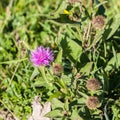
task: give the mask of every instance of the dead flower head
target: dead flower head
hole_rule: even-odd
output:
[[[54,74],[58,76],[62,76],[61,75],[63,71],[63,66],[60,64],[57,63],[53,64],[53,65],[52,69]]]
[[[100,84],[98,80],[94,78],[93,79],[89,79],[86,84],[86,88],[89,90],[94,91],[98,90],[100,88]]]
[[[92,25],[94,29],[103,29],[105,25],[105,17],[101,15],[99,15],[94,17],[93,17],[92,21]]]
[[[88,98],[86,102],[86,106],[90,109],[97,109],[95,108],[99,107],[99,101],[97,97],[92,96],[88,97]]]

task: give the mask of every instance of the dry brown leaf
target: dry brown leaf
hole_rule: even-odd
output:
[[[46,102],[43,106],[40,104],[41,98],[39,96],[35,96],[35,97],[32,103],[32,110],[33,108],[32,116],[29,117],[28,120],[52,120],[49,118],[44,116],[47,114],[47,113],[51,111],[51,103],[50,102]]]

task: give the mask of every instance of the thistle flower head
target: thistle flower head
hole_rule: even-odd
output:
[[[62,74],[63,70],[63,66],[60,64],[56,64],[58,63],[54,64],[53,65],[52,69],[54,74],[58,76],[60,76]]]
[[[93,79],[89,79],[86,84],[86,87],[88,90],[95,91],[100,88],[100,84],[98,80],[94,78]]]
[[[92,25],[94,29],[100,29],[104,28],[105,22],[105,17],[101,15],[99,15],[95,17],[92,19]]]
[[[86,102],[86,106],[90,109],[97,109],[95,108],[99,107],[100,103],[99,105],[99,101],[97,97],[92,96],[88,97],[88,98]]]
[[[50,49],[51,48],[45,48],[42,46],[41,46],[37,48],[31,52],[30,60],[33,64],[33,65],[37,67],[42,66],[46,66],[50,64],[50,62],[52,62],[54,58],[53,53]]]

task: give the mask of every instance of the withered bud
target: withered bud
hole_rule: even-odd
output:
[[[66,116],[68,116],[68,111],[63,111],[63,115]]]
[[[86,102],[86,106],[90,109],[94,109],[98,108],[100,104],[98,98],[93,96],[92,96],[88,97],[88,98]]]
[[[103,29],[105,25],[105,17],[101,15],[97,15],[99,16],[93,17],[92,21],[92,25],[94,29]]]
[[[61,75],[63,71],[63,66],[60,64],[57,63],[53,64],[53,65],[52,69],[54,74],[58,76],[62,76]]]
[[[81,76],[80,72],[79,74],[78,72],[75,77],[76,80],[80,78]]]
[[[98,90],[100,88],[100,84],[98,80],[94,78],[93,79],[89,79],[86,84],[86,88],[89,90],[94,91]]]

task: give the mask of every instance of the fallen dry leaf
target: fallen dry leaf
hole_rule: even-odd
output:
[[[52,120],[49,118],[44,116],[47,114],[47,113],[51,111],[51,103],[50,102],[46,102],[43,106],[40,104],[41,98],[39,96],[35,96],[35,97],[32,103],[32,108],[33,110],[32,115],[27,119],[30,120]]]

